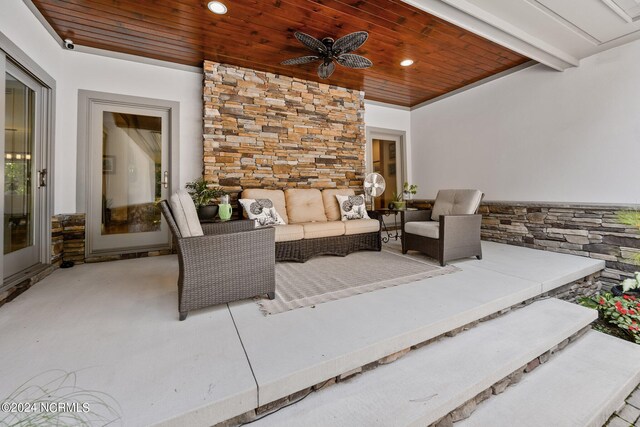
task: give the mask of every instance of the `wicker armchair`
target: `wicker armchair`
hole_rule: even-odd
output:
[[[232,221],[220,223],[202,224],[204,235],[200,236],[183,238],[180,232],[168,203],[164,199],[161,203],[162,211],[170,228],[179,257],[179,277],[178,282],[179,298],[178,305],[180,320],[186,319],[188,311],[265,294],[271,299],[275,298],[275,232],[273,228],[262,228],[256,229],[253,221]]]
[[[433,210],[406,211],[402,227],[402,252],[406,254],[408,250],[416,250],[438,260],[443,267],[450,260],[471,257],[482,259],[481,236],[481,226],[482,216],[477,211],[484,194],[477,190],[440,190],[434,203]]]

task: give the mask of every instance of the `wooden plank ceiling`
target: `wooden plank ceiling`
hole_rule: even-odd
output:
[[[207,9],[208,0],[32,0],[60,37],[72,39],[76,44],[200,67],[205,59],[317,81],[316,63],[299,66],[281,66],[281,60],[310,54],[294,37],[295,30],[305,32],[317,38],[330,37],[337,38],[349,33],[362,30],[369,32],[369,41],[355,53],[368,57],[375,64],[372,68],[364,70],[349,69],[338,66],[336,71],[325,83],[363,90],[367,99],[405,106],[413,106],[528,61],[529,59],[398,0],[222,0],[228,8],[227,15],[215,15]],[[400,67],[399,62],[408,58],[416,61],[411,67]]]

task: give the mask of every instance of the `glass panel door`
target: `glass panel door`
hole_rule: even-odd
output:
[[[36,124],[39,119],[38,108],[40,89],[35,82],[18,70],[8,66],[5,74],[4,119],[4,182],[3,245],[4,277],[10,276],[39,262],[39,232],[36,203],[36,147],[37,140]]]
[[[162,121],[160,117],[146,116],[104,111],[103,116],[103,146],[102,191],[103,208],[101,234],[106,235],[158,231],[161,224],[161,214],[158,203],[161,198],[162,150]]]
[[[92,162],[92,186],[89,224],[90,232],[89,253],[112,252],[129,252],[160,245],[168,245],[168,235],[160,212],[159,201],[167,197],[168,179],[168,113],[164,111],[94,104],[91,108]]]
[[[372,154],[371,152],[373,172],[379,173],[384,177],[386,184],[386,188],[382,196],[375,199],[376,209],[388,207],[393,198],[394,193],[397,194],[402,192],[400,181],[401,179],[401,167],[400,146],[399,139],[379,139],[375,138],[371,140]]]

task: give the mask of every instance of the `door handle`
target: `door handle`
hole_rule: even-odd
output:
[[[168,188],[169,181],[168,176],[168,171],[166,171],[163,173],[163,177],[162,184],[164,187],[164,188]]]
[[[47,178],[47,169],[43,169],[38,171],[37,170],[38,178],[38,184],[37,188],[41,188],[46,187],[47,183],[46,176]]]

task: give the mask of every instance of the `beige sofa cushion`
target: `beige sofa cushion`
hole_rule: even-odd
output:
[[[288,223],[326,222],[327,218],[325,214],[321,192],[317,189],[286,189],[285,195]]]
[[[326,217],[328,221],[337,221],[341,220],[341,216],[340,207],[335,195],[347,196],[351,196],[355,195],[355,191],[352,189],[326,189],[322,191],[322,196],[324,207]]]
[[[304,239],[304,230],[302,225],[298,224],[290,224],[286,225],[281,225],[275,226],[275,242],[280,242],[300,240]]]
[[[174,219],[182,237],[202,236],[204,234],[197,213],[195,206],[191,197],[186,190],[180,190],[171,196],[169,201]]]
[[[354,220],[343,221],[345,228],[345,235],[351,235],[358,234],[375,232],[379,231],[380,227],[380,222],[376,219],[354,219]]]
[[[345,234],[345,227],[342,221],[332,221],[326,222],[312,222],[300,224],[304,227],[304,238],[307,239],[340,236]]]
[[[415,222],[407,222],[404,227],[405,233],[417,235],[434,239],[439,239],[439,221],[417,221]]]
[[[272,201],[273,205],[277,212],[285,223],[289,223],[289,219],[288,219],[285,201],[285,196],[283,190],[251,189],[246,189],[242,191],[242,198],[249,199],[268,199]],[[246,218],[246,212],[245,215]]]
[[[469,189],[459,189],[457,190],[440,190],[437,195],[432,211],[432,220],[437,221],[441,215],[454,215],[475,214],[480,204],[483,195],[482,191]]]

